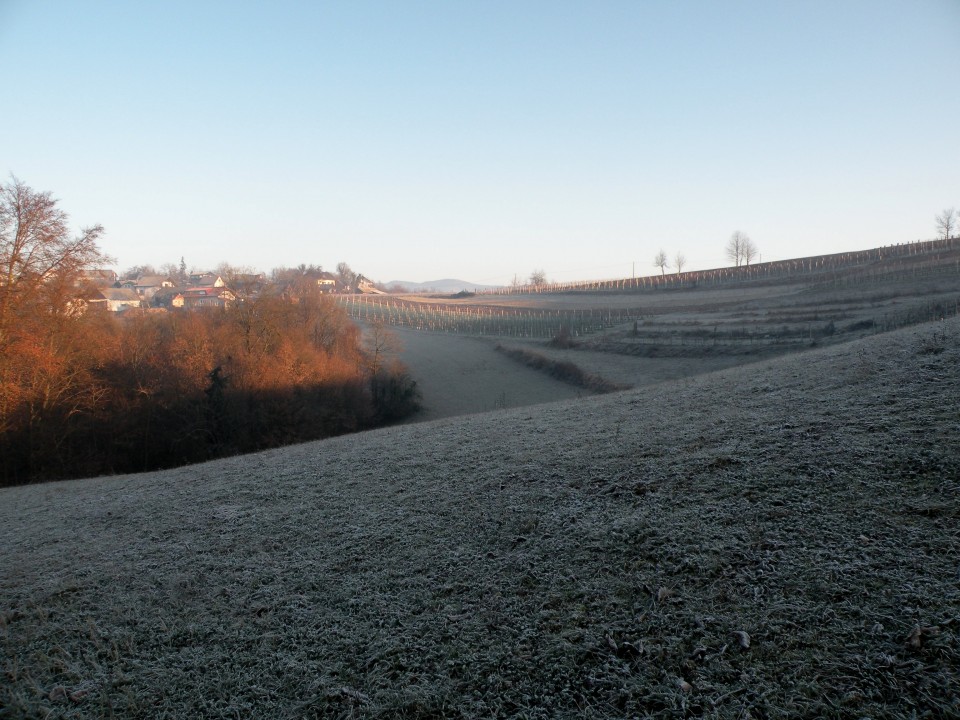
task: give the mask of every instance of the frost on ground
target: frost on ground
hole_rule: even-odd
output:
[[[398,357],[408,369],[422,394],[422,410],[407,421],[418,422],[479,412],[530,405],[577,397],[590,393],[531,368],[525,367],[495,351],[496,341],[492,339],[413,330],[401,327],[391,327],[389,331],[397,338],[400,349]]]
[[[0,717],[61,717],[601,718],[642,717],[960,717],[960,322],[948,321],[690,379],[604,396],[393,428],[158,473],[0,490],[0,638],[3,648]]]

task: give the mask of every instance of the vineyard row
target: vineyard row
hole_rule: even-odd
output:
[[[499,308],[452,306],[405,302],[381,296],[345,295],[336,297],[352,319],[367,322],[377,322],[427,331],[499,337],[552,338],[564,333],[578,337],[617,325],[635,321],[639,316],[639,311],[620,309],[588,309],[566,310]]]

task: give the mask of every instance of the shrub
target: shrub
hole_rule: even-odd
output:
[[[375,420],[379,423],[391,423],[405,418],[415,413],[420,409],[421,394],[416,382],[399,366],[395,366],[388,370],[382,370],[370,376],[370,386]]]

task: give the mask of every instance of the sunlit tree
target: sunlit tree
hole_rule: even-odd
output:
[[[67,215],[48,192],[36,192],[14,177],[0,188],[0,434],[19,429],[22,439],[16,449],[30,468],[43,461],[52,444],[65,441],[74,426],[70,418],[96,407],[104,389],[94,370],[103,362],[109,329],[102,326],[100,314],[83,312],[93,288],[84,287],[86,272],[109,263],[96,243],[103,232],[100,225],[85,229],[77,236],[70,234]]]
[[[76,237],[69,232],[67,213],[59,208],[51,193],[34,191],[16,178],[0,186],[0,348],[14,313],[38,303],[46,312],[59,313],[65,310],[85,271],[108,264],[110,260],[101,251],[97,244],[104,231],[100,224],[84,229]]]

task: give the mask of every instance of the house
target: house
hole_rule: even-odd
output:
[[[236,301],[236,296],[227,288],[223,286],[206,286],[204,287],[188,287],[179,292],[182,297],[183,307],[189,309],[209,307],[215,307],[224,308]]]
[[[150,300],[152,306],[158,308],[180,308],[184,307],[184,300],[182,292],[175,287],[162,287],[155,292]]]
[[[149,301],[160,289],[167,288],[173,288],[174,284],[170,278],[163,276],[141,276],[134,281],[133,288],[142,299]]]
[[[134,308],[140,308],[142,305],[141,297],[133,290],[128,288],[102,288],[95,292],[88,301],[91,306],[102,306],[111,312],[122,312]]]
[[[316,284],[322,293],[326,293],[335,292],[337,288],[337,279],[333,274],[323,271],[315,279]]]
[[[214,273],[204,272],[206,273],[190,274],[188,281],[189,285],[197,287],[225,287],[226,284],[222,278],[222,277]]]
[[[385,295],[386,293],[382,290],[374,285],[373,282],[359,274],[358,279],[357,288],[356,292],[362,294],[368,294]]]

